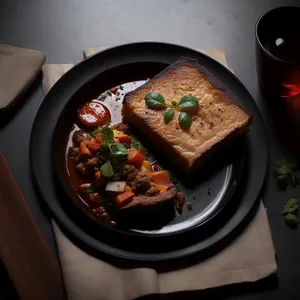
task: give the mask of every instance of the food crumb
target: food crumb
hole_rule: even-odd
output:
[[[187,202],[187,207],[189,211],[192,211],[193,207],[193,203],[189,202]]]
[[[210,188],[208,188],[208,195],[210,196],[212,194],[213,190]]]

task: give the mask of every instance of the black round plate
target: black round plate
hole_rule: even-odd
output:
[[[60,79],[47,95],[40,108],[34,123],[31,137],[30,152],[32,168],[41,195],[49,207],[57,221],[74,236],[93,248],[108,254],[133,260],[154,261],[173,259],[196,253],[213,245],[221,240],[235,229],[244,219],[250,211],[257,199],[264,179],[267,163],[267,141],[264,126],[259,112],[253,99],[239,80],[223,66],[207,56],[193,50],[181,46],[159,43],[135,43],[108,49],[85,60],[77,65]],[[52,154],[52,143],[57,121],[63,111],[72,111],[73,104],[93,98],[98,93],[117,84],[128,81],[151,77],[182,56],[194,58],[227,88],[238,100],[239,104],[255,118],[250,131],[235,150],[235,155],[229,156],[222,168],[218,167],[216,172],[211,175],[212,180],[210,185],[201,185],[200,193],[203,197],[194,199],[195,211],[190,213],[186,212],[184,219],[168,225],[156,233],[142,231],[114,230],[105,226],[100,226],[75,206],[58,183],[54,174]],[[215,184],[218,197],[214,197],[207,192]],[[63,145],[55,143],[55,150],[59,147],[63,152]],[[175,223],[180,224],[177,231]],[[207,207],[211,208],[207,215]],[[180,234],[180,243],[177,242]]]

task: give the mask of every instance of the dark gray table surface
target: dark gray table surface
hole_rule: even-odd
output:
[[[137,41],[159,41],[175,43],[198,49],[211,47],[226,50],[230,66],[249,90],[259,107],[264,118],[270,143],[270,164],[290,153],[286,141],[282,139],[282,135],[288,135],[289,129],[283,126],[279,132],[275,124],[282,121],[274,120],[274,114],[262,95],[257,82],[255,66],[255,48],[254,25],[260,15],[272,8],[284,5],[300,5],[300,1],[222,0],[191,1],[187,0],[123,1],[104,0],[100,1],[94,0],[51,0],[0,0],[0,43],[35,49],[43,51],[47,57],[46,63],[68,63],[82,58],[82,49],[89,47],[107,46]],[[284,223],[279,213],[288,198],[300,196],[300,188],[279,191],[276,187],[272,172],[268,173],[263,199],[267,208],[278,261],[278,280],[271,284],[264,282],[241,289],[237,287],[223,290],[221,299],[254,299],[291,300],[300,298],[300,230],[291,230]],[[41,204],[36,194],[30,177],[29,166],[29,137],[34,118],[43,98],[41,86],[41,77],[39,77],[22,100],[23,104],[16,108],[9,121],[0,126],[0,150],[4,155],[42,232],[47,239],[51,248],[55,252],[52,232],[47,211]],[[15,299],[15,294],[12,290],[4,268],[0,263],[0,299]],[[215,295],[213,291],[205,296]]]

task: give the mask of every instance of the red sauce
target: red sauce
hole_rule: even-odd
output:
[[[111,120],[111,116],[110,112],[106,106],[102,104],[99,100],[91,100],[93,101],[87,103],[79,109],[78,114],[78,118],[81,124],[82,124],[87,127],[96,127],[102,125],[106,122]]]

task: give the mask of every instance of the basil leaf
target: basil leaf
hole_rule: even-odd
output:
[[[164,97],[160,94],[155,92],[150,92],[145,96],[145,100],[146,104],[149,108],[160,109],[165,107],[165,101]]]
[[[299,206],[298,205],[298,200],[296,199],[290,198],[286,204],[285,205],[281,213],[281,215],[284,215],[285,216],[289,214],[290,213],[295,213],[297,210]]]
[[[114,140],[114,134],[111,128],[107,127],[103,127],[105,128],[102,128],[100,134],[103,140],[107,142],[113,142]]]
[[[289,226],[293,228],[296,228],[298,225],[299,221],[297,216],[291,213],[289,213],[289,214],[285,216],[285,221],[287,224]]]
[[[171,101],[171,103],[174,107],[175,106],[177,105],[177,101]]]
[[[128,150],[124,145],[120,144],[112,144],[108,147],[110,147],[111,154],[117,159],[119,160],[123,160],[127,158],[128,156]]]
[[[114,169],[109,159],[106,163],[101,166],[100,171],[102,176],[107,177],[112,177],[115,173]]]
[[[103,142],[102,144],[101,142],[100,148],[101,146],[101,150],[105,151],[103,152],[108,152],[109,150],[109,144],[110,146],[109,142]]]
[[[197,98],[194,96],[190,95],[186,95],[182,97],[179,102],[178,105],[179,108],[184,111],[188,111],[192,109],[197,108],[199,107],[199,103]]]
[[[113,157],[111,157],[110,160],[111,165],[115,173],[119,171],[120,167],[120,166],[117,160]]]
[[[190,128],[190,127],[192,123],[192,118],[188,113],[184,112],[180,112],[179,117],[179,124],[183,129],[187,129]]]
[[[169,108],[169,110],[168,108],[164,114],[164,119],[165,123],[169,123],[172,119],[174,116],[175,112],[174,108]]]
[[[100,131],[99,127],[96,128],[92,131],[90,135],[93,137],[96,137],[97,133],[101,132]]]
[[[90,185],[87,189],[87,192],[90,194],[94,193],[93,189]]]

